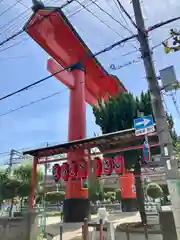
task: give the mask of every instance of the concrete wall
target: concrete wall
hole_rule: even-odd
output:
[[[5,217],[0,217],[0,239],[3,240],[37,240],[38,232],[38,219],[36,215],[37,214],[27,214],[23,217],[11,217],[13,218]]]

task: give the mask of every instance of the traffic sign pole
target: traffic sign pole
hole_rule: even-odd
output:
[[[145,133],[145,140],[147,143],[148,144],[149,144],[148,139],[148,135],[149,134]],[[144,117],[144,113],[143,112],[139,112],[140,117]],[[149,159],[151,155],[150,149],[149,147]]]

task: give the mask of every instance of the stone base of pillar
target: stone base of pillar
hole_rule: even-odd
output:
[[[90,204],[89,199],[79,199],[75,198],[77,199],[65,199],[64,202],[63,210],[64,216],[64,222],[84,222],[84,219],[89,217],[90,208]]]

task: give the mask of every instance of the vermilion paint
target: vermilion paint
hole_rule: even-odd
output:
[[[125,173],[124,175],[120,176],[120,181],[121,193],[121,197],[125,199],[135,199],[136,197],[135,186],[134,177],[132,173]]]
[[[116,77],[109,75],[95,58],[90,57],[92,54],[86,45],[72,26],[61,10],[53,8],[43,8],[35,12],[23,29],[55,60],[48,60],[48,70],[52,73],[62,82],[70,89],[70,101],[69,116],[68,137],[68,141],[78,140],[86,137],[86,115],[85,102],[91,105],[95,105],[97,103],[97,99],[103,99],[108,100],[108,95],[115,96],[122,92],[127,91]],[[66,192],[66,198],[88,198],[88,192],[81,188],[81,184],[72,180],[68,180]],[[79,69],[74,69],[72,72],[66,71],[57,74],[57,69],[62,69],[83,61],[85,72]],[[84,155],[84,149],[80,149],[68,155],[68,163],[78,159]]]

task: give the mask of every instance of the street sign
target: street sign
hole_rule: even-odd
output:
[[[154,132],[155,130],[153,123],[153,118],[150,114],[150,116],[146,116],[134,119],[134,123],[135,133],[136,136],[143,135]]]

